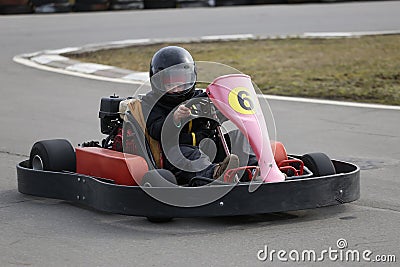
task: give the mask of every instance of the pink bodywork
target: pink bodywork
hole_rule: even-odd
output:
[[[250,77],[243,74],[231,74],[218,77],[207,87],[206,91],[213,103],[227,118],[231,120],[248,139],[250,144],[254,151],[259,162],[260,170],[260,174],[264,182],[280,182],[285,180],[285,176],[278,168],[274,158],[270,143],[266,122]],[[243,104],[243,99],[237,93],[242,87],[246,95],[246,99],[252,102],[251,108],[247,107],[247,112],[252,114],[245,114],[232,105],[237,97]],[[231,102],[228,100],[230,95]]]

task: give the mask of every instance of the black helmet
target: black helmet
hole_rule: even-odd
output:
[[[190,53],[182,47],[174,46],[168,46],[157,51],[154,55],[150,63],[150,80],[153,92],[154,92],[160,97],[160,101],[166,104],[175,105],[191,98],[194,94],[196,79],[197,79],[196,68],[194,61]],[[180,91],[172,93],[170,90],[174,87],[180,86]]]

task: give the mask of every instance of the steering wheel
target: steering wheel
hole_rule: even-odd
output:
[[[199,118],[205,118],[214,120],[218,121],[218,119],[216,115],[216,109],[211,100],[207,98],[201,97],[202,98],[198,97],[199,98],[193,98],[187,101],[185,105],[188,109],[189,107],[191,111],[190,119]]]

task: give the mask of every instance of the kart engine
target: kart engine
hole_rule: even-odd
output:
[[[121,98],[115,94],[109,97],[105,97],[101,99],[100,108],[99,114],[100,122],[101,133],[108,135],[108,137],[102,141],[102,147],[122,152],[123,148],[122,143],[122,126],[123,122],[120,116],[119,110],[120,102],[126,99],[125,98]]]
[[[114,95],[109,97],[105,97],[101,99],[99,115],[100,121],[101,132],[104,134],[110,135],[115,129],[117,127],[121,124],[121,120],[119,112],[119,106],[121,101],[125,100],[125,98],[121,98],[118,96],[114,94]]]

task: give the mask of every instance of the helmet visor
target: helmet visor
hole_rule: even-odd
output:
[[[184,64],[175,65],[163,70],[158,72],[151,77],[152,86],[156,89],[163,92],[170,93],[180,93],[188,90],[192,88],[196,81],[196,73],[194,64],[182,63]]]

